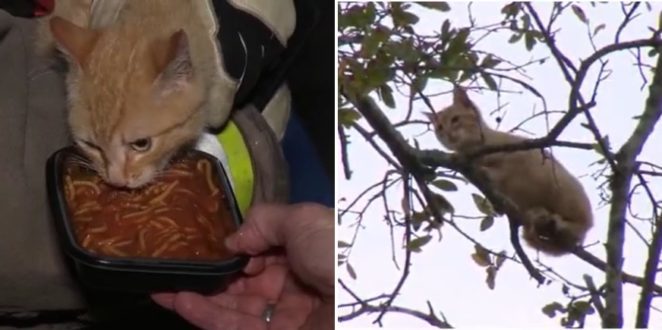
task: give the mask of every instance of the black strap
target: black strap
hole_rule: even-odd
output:
[[[218,37],[226,70],[231,77],[239,79],[243,76],[237,93],[235,97],[234,108],[241,108],[250,103],[261,112],[277,90],[285,82],[297,54],[302,47],[317,19],[318,14],[317,10],[310,1],[295,1],[297,24],[294,32],[288,42],[287,48],[283,47],[270,28],[257,18],[232,6],[225,0],[211,0],[220,25]]]

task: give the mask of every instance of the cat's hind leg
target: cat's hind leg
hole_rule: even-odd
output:
[[[562,255],[571,251],[583,240],[586,229],[575,222],[564,219],[561,215],[553,213],[541,208],[536,208],[525,212],[524,231],[524,237],[531,246],[544,252],[551,255]]]

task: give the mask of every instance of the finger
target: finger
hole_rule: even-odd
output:
[[[259,295],[264,297],[269,300],[274,301],[278,299],[282,291],[288,276],[288,270],[286,266],[282,265],[269,265],[260,275],[245,278],[243,283],[244,287],[242,294],[255,295]]]
[[[313,310],[308,316],[305,322],[301,328],[303,330],[329,330],[334,329],[334,325],[335,321],[334,317],[335,305],[332,303],[324,303]]]
[[[243,272],[248,275],[254,275],[258,274],[264,270],[266,261],[264,257],[256,256],[258,257],[253,257],[249,260],[248,264],[244,267]]]
[[[152,300],[156,303],[162,307],[171,310],[175,309],[174,308],[174,301],[176,294],[174,293],[157,293],[151,295]]]
[[[269,265],[258,275],[250,277],[243,277],[238,279],[229,285],[225,293],[236,295],[256,295],[265,297],[267,300],[274,301],[278,299],[282,291],[288,276],[288,268],[284,265]]]
[[[248,264],[244,268],[243,272],[248,275],[256,275],[262,272],[267,266],[277,264],[283,265],[288,262],[282,252],[277,254],[265,254],[265,256],[257,256],[250,259]]]
[[[249,212],[244,223],[238,231],[226,239],[226,246],[231,250],[238,252],[247,253],[253,255],[261,253],[275,246],[285,246],[287,242],[291,241],[290,237],[299,235],[298,227],[303,224],[312,223],[319,225],[331,225],[333,228],[333,222],[326,219],[333,218],[333,210],[317,204],[311,203],[302,203],[293,205],[264,204],[254,206]]]
[[[231,310],[220,307],[212,302],[207,298],[195,293],[186,292],[182,292],[176,295],[174,303],[175,311],[182,317],[192,324],[204,330],[230,329],[245,330],[262,330],[267,328],[266,323],[261,319],[254,316]]]
[[[333,210],[314,203],[304,203],[287,206],[271,204],[259,205],[253,207],[246,218],[246,221],[238,231],[225,241],[228,248],[237,252],[255,255],[275,246],[285,246],[288,263],[293,272],[305,283],[313,287],[325,296],[332,296],[335,290],[334,271],[334,233]]]
[[[269,303],[264,297],[252,295],[239,295],[225,294],[226,293],[209,297],[210,301],[220,307],[231,310],[258,317],[261,317],[266,308]]]

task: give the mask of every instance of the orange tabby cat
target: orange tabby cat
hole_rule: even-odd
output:
[[[547,152],[543,153],[538,148],[524,151],[493,153],[476,160],[478,166],[485,170],[493,187],[518,206],[522,215],[523,236],[530,246],[549,255],[558,256],[567,253],[583,241],[587,232],[592,226],[593,222],[590,202],[580,182]],[[461,153],[467,153],[481,146],[510,144],[525,141],[523,137],[491,129],[482,118],[480,112],[462,88],[456,88],[452,105],[435,114],[427,114],[435,128],[435,133],[438,139],[446,148]]]
[[[116,3],[121,5],[101,18],[90,17],[90,0],[60,0],[61,4],[55,10],[54,15],[60,13],[68,19],[57,16],[48,19],[53,40],[69,61],[67,84],[69,99],[69,122],[73,137],[105,180],[111,184],[133,188],[146,184],[164,167],[172,154],[185,144],[193,142],[198,138],[207,124],[220,125],[228,118],[236,83],[218,75],[220,63],[215,40],[215,21],[211,18],[207,1],[155,0],[125,1],[103,1],[99,6]]]

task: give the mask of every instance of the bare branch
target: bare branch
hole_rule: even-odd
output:
[[[338,282],[342,288],[352,296],[357,302],[360,307],[349,314],[339,316],[337,321],[341,322],[348,321],[366,313],[382,313],[382,311],[399,313],[409,315],[420,319],[435,327],[442,329],[448,329],[453,327],[445,320],[441,320],[435,316],[431,308],[429,315],[422,312],[407,308],[396,306],[383,306],[381,305],[375,306],[368,304],[368,300],[361,300],[343,281],[339,279]]]
[[[412,232],[411,231],[411,211],[412,205],[411,198],[411,194],[409,186],[409,174],[405,172],[403,175],[403,184],[404,190],[403,195],[404,201],[405,225],[405,258],[403,271],[401,277],[386,303],[381,306],[382,310],[379,314],[377,318],[373,323],[376,323],[382,326],[382,319],[387,311],[388,307],[391,307],[393,302],[398,295],[408,277],[411,263],[411,250],[408,248],[411,241]]]
[[[345,178],[345,179],[350,180],[352,172],[349,163],[349,159],[347,151],[348,145],[349,145],[345,131],[343,126],[339,124],[337,127],[338,132],[338,136],[340,140],[341,156]]]
[[[572,252],[576,255],[576,256],[590,264],[600,270],[606,272],[608,267],[607,263],[585,250],[579,248]],[[624,272],[622,272],[621,279],[623,283],[628,283],[636,285],[642,287],[644,283],[644,279],[640,277],[634,276]],[[659,294],[662,294],[662,286],[654,284],[652,288],[653,291]]]
[[[601,318],[604,316],[605,311],[602,302],[601,296],[594,283],[592,278],[588,275],[585,274],[583,277],[588,289],[591,296],[591,302],[592,302]]]

